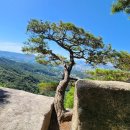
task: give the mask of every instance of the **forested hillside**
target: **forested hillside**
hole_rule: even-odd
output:
[[[62,75],[62,68],[60,67],[56,67],[41,65],[35,62],[34,63],[34,58],[30,59],[28,59],[28,56],[23,54],[7,52],[1,52],[0,50],[0,84],[3,86],[18,89],[28,91],[34,93],[40,93],[39,91],[38,84],[44,82],[57,82],[61,79]],[[73,72],[73,76],[81,77],[82,78],[86,76],[81,72],[74,70]],[[30,60],[30,64],[29,62]]]
[[[49,72],[49,67],[48,70],[46,68],[42,67],[39,65],[35,65],[24,63],[16,62],[8,59],[2,58],[0,58],[0,83],[5,86],[9,87],[14,88],[25,90],[31,92],[38,93],[38,91],[37,84],[42,81],[56,81],[59,79],[56,76],[56,70],[54,74],[53,72],[55,70]]]

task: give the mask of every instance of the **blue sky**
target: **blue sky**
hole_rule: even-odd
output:
[[[30,19],[37,19],[46,21],[47,20],[53,22],[57,22],[61,20],[65,22],[71,22],[80,27],[82,27],[87,31],[91,32],[92,33],[96,36],[101,36],[106,44],[107,44],[111,43],[114,49],[120,50],[124,50],[130,52],[130,20],[128,20],[128,16],[122,13],[112,15],[110,10],[113,0],[1,0],[0,3],[0,50],[12,51],[16,52],[20,52],[22,45],[23,47],[23,42],[26,41],[27,37],[26,32],[26,27]],[[60,51],[59,48],[54,47],[54,49]]]

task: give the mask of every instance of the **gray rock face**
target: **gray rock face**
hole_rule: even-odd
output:
[[[130,130],[130,83],[119,82],[115,81],[100,81],[82,80],[78,80],[76,84],[75,96],[74,107],[74,112],[72,122],[72,129],[70,130]]]
[[[19,90],[10,89],[6,88],[1,88],[0,86],[0,130],[48,130],[52,110],[53,102],[53,98],[39,95],[37,95],[23,91]]]

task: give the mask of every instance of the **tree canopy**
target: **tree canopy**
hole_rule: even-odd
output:
[[[72,59],[75,58],[80,59],[84,59],[86,62],[87,63],[94,65],[95,64],[101,63],[105,63],[106,61],[105,59],[109,57],[108,53],[112,52],[111,51],[111,47],[110,45],[106,46],[104,45],[101,37],[94,37],[91,33],[87,32],[83,29],[75,26],[74,24],[70,23],[63,23],[61,20],[61,22],[57,24],[55,23],[51,23],[47,21],[46,22],[35,20],[31,20],[28,25],[27,30],[28,34],[29,32],[30,37],[26,43],[25,41],[25,46],[22,51],[34,53],[38,53],[40,55],[37,55],[37,59],[40,63],[47,64],[57,64],[57,65],[61,64],[66,65],[64,64],[69,65]],[[49,47],[48,41],[53,41],[62,48],[69,52],[70,54],[70,59],[68,59],[63,55],[65,54],[61,55],[54,53]],[[54,46],[52,42],[50,46]]]
[[[124,12],[128,14],[130,14],[130,0],[117,0],[117,1],[113,3],[112,8],[112,12],[114,13],[123,11]]]
[[[130,71],[130,53],[129,53],[125,51],[120,51],[119,53],[118,51],[112,62],[115,68],[117,68],[121,70],[128,71]]]

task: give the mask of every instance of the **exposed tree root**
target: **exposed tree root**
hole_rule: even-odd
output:
[[[64,112],[64,113],[61,118],[60,122],[63,123],[61,122],[71,121],[72,119],[73,112],[71,111],[68,111]]]

